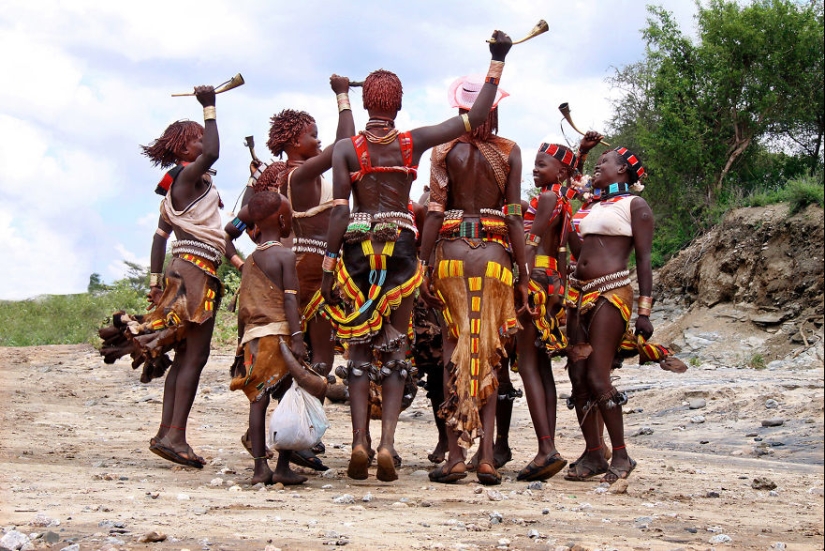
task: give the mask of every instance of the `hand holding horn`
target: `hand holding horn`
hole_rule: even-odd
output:
[[[243,85],[245,82],[241,74],[239,72],[229,80],[217,86],[216,86],[214,90],[216,94],[224,92],[230,90],[239,86]],[[192,96],[197,95],[193,92],[189,93],[180,93],[172,94],[172,97],[177,97]]]
[[[548,31],[549,30],[549,26],[545,20],[540,20],[527,35],[523,38],[512,42],[513,45],[517,44],[522,43]],[[488,43],[495,43],[495,39],[492,38],[487,40]]]
[[[559,109],[563,116],[568,122],[573,129],[584,137],[585,133],[579,130],[573,122],[570,113],[569,104],[566,102],[559,105]],[[610,148],[610,144],[600,139],[600,143]]]
[[[254,141],[254,136],[245,136],[244,146],[248,148],[251,155],[252,161],[254,165],[255,163],[256,168],[260,166],[261,162],[257,156],[254,149],[255,146]]]

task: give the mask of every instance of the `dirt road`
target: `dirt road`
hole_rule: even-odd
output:
[[[7,537],[15,527],[30,540],[31,549],[107,549],[202,550],[327,549],[345,546],[349,549],[641,549],[659,550],[752,549],[823,549],[823,370],[756,370],[694,366],[681,376],[650,367],[624,366],[617,386],[632,393],[624,409],[629,450],[638,463],[625,494],[614,494],[594,482],[567,482],[559,475],[543,484],[515,482],[515,474],[535,455],[535,437],[524,400],[516,400],[511,435],[514,460],[503,468],[504,483],[494,488],[480,486],[472,476],[452,486],[430,483],[428,455],[437,438],[429,406],[421,391],[399,423],[397,448],[404,461],[397,482],[357,481],[345,477],[351,431],[346,404],[327,405],[331,427],[324,439],[327,449],[324,461],[332,469],[322,475],[305,469],[310,481],[297,488],[252,487],[248,483],[253,463],[238,441],[246,426],[248,406],[244,395],[228,391],[229,356],[216,350],[205,370],[190,422],[190,443],[209,463],[201,472],[164,462],[146,449],[160,417],[162,380],[143,386],[126,360],[106,367],[88,345],[0,349],[0,401],[3,405],[0,447],[0,521]],[[564,458],[575,459],[583,447],[573,414],[560,403],[558,446]],[[570,391],[562,365],[553,368],[562,394]],[[152,530],[167,536],[163,542],[143,543],[138,540]]]

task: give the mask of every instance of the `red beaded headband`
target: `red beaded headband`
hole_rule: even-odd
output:
[[[645,169],[638,157],[626,148],[624,147],[617,147],[615,150],[630,166],[635,172],[640,181],[646,174]]]
[[[570,149],[563,145],[542,143],[539,149],[540,152],[545,153],[552,156],[571,168],[575,168],[577,164],[577,156]]]

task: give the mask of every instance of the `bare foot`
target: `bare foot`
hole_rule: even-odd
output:
[[[439,440],[435,448],[432,453],[428,454],[428,459],[431,463],[438,464],[444,461],[446,456],[447,446],[446,442]]]
[[[291,470],[287,470],[283,472],[274,472],[271,477],[271,484],[281,483],[285,486],[292,485],[299,485],[308,480],[307,477],[298,474]]]
[[[396,461],[400,462],[400,458],[389,449],[383,448],[378,451],[377,458],[377,471],[376,476],[378,480],[389,482],[397,480],[398,476],[396,470]]]
[[[512,452],[508,444],[496,442],[493,455],[493,462],[496,469],[499,469],[512,460]]]
[[[251,484],[254,485],[260,483],[268,484],[272,484],[272,480],[273,472],[267,464],[263,462],[263,466],[259,467],[256,465],[253,476],[252,475]]]
[[[368,478],[368,469],[370,462],[370,456],[367,448],[360,446],[355,446],[353,449],[347,471],[347,477],[358,480],[364,480]]]

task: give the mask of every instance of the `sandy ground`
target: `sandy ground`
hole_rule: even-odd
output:
[[[679,376],[653,367],[624,366],[617,386],[631,392],[631,401],[624,407],[629,452],[639,462],[624,495],[608,491],[597,482],[567,482],[560,474],[544,484],[515,482],[515,475],[535,454],[535,438],[524,399],[515,402],[511,438],[514,460],[503,468],[504,484],[491,488],[479,486],[473,475],[454,485],[432,484],[427,477],[429,453],[437,440],[432,416],[423,391],[402,415],[396,445],[404,461],[398,482],[384,483],[376,480],[352,481],[345,476],[351,430],[346,404],[328,404],[331,427],[325,437],[327,473],[304,470],[310,481],[298,488],[250,487],[252,460],[238,442],[248,420],[246,397],[228,390],[229,355],[216,350],[205,370],[190,422],[190,442],[209,462],[201,472],[162,461],[146,449],[160,417],[162,380],[143,386],[125,360],[106,367],[90,346],[0,348],[0,401],[3,405],[0,447],[0,526],[39,536],[29,546],[42,549],[154,549],[158,550],[279,549],[531,549],[823,549],[823,373],[821,369],[767,370],[737,369],[700,365]],[[583,447],[574,415],[560,404],[558,446],[566,459],[576,459]],[[569,393],[569,384],[562,365],[554,367],[560,393]],[[166,536],[164,542],[142,543],[138,539],[153,530]],[[769,420],[782,420],[781,426],[763,427]],[[381,427],[373,421],[374,436]]]

